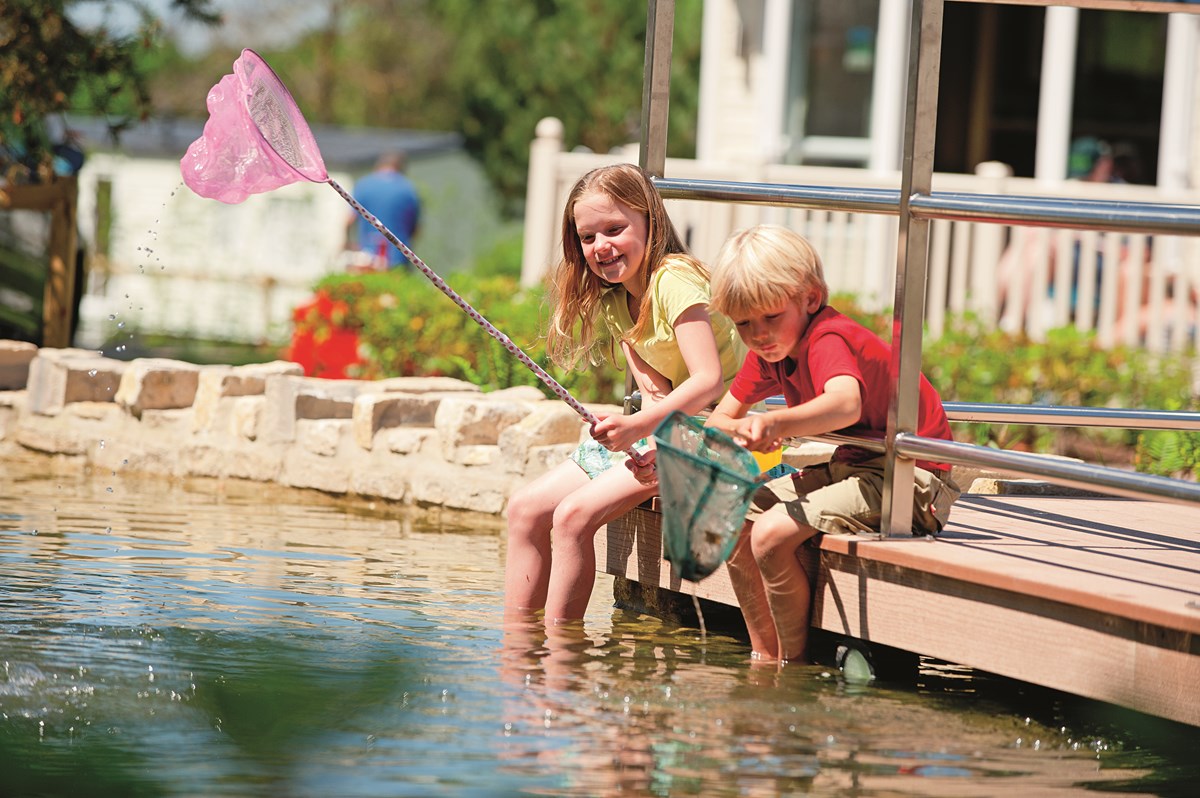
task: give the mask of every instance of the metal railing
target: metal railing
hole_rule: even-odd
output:
[[[1200,207],[1176,204],[1062,200],[1050,197],[1018,198],[992,195],[934,194],[931,190],[944,0],[916,0],[912,9],[901,186],[898,191],[670,179],[665,176],[666,106],[669,90],[670,34],[674,16],[673,0],[649,0],[640,164],[658,177],[656,185],[665,198],[736,202],[898,215],[899,223],[887,433],[883,441],[855,442],[880,448],[886,455],[881,535],[906,537],[911,531],[915,457],[1042,477],[1055,483],[1129,497],[1200,503],[1200,486],[1193,483],[1027,453],[1002,451],[983,446],[924,438],[916,434],[924,311],[931,219],[945,219],[1132,232],[1200,235]],[[1035,422],[1096,426],[1149,425],[1153,411],[1130,411],[1122,418],[1109,411],[1072,408],[1030,408],[1026,418],[1054,419]],[[1066,5],[1095,9],[1199,13],[1200,8],[1175,3],[1113,0],[993,0],[1022,5]],[[1200,415],[1163,413],[1154,418],[1154,425],[1174,429],[1195,429]],[[976,421],[991,413],[994,421],[1023,415],[1011,407],[977,405],[965,410]]]

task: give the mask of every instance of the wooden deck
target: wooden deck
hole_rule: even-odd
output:
[[[964,494],[953,509],[949,525],[939,538],[878,540],[827,536],[807,554],[818,573],[812,626],[1200,727],[1200,507],[1126,499],[1059,496]],[[681,584],[662,558],[658,511],[642,507],[612,523],[597,536],[597,570],[642,583],[737,606],[724,567],[698,583]]]

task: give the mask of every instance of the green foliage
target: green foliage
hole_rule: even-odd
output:
[[[13,182],[31,182],[50,178],[53,142],[46,131],[46,118],[70,110],[125,117],[114,121],[115,128],[149,111],[150,103],[143,55],[155,45],[159,29],[155,17],[137,0],[105,3],[103,11],[122,4],[137,14],[141,24],[135,34],[119,36],[103,25],[93,30],[83,29],[72,20],[71,8],[99,4],[67,0],[8,0],[0,17],[0,99],[0,149],[8,153],[2,177]],[[172,0],[171,5],[195,20],[213,23],[218,19],[209,0]]]
[[[578,144],[598,153],[638,140],[646,34],[646,4],[640,0],[543,0],[516,4],[502,0],[442,0],[430,7],[445,29],[455,31],[453,55],[444,66],[452,93],[459,97],[460,129],[470,151],[480,159],[501,196],[514,208],[522,196],[527,172],[529,144],[539,119],[553,115],[563,120],[566,145]],[[671,115],[679,123],[670,126],[668,151],[675,156],[694,152],[694,122],[697,106],[701,3],[684,3],[677,6],[673,49]]]
[[[378,274],[329,276],[318,284],[344,312],[335,321],[358,332],[364,363],[356,376],[369,379],[403,376],[448,376],[472,382],[489,391],[523,384],[542,388],[548,396],[552,395],[535,375],[420,273],[391,272]],[[568,372],[550,363],[541,337],[543,297],[541,290],[521,290],[515,276],[456,273],[451,288],[580,401],[617,403],[624,377],[613,367]]]
[[[925,339],[923,350],[923,370],[945,401],[1027,405],[1137,408],[1175,410],[1200,410],[1200,402],[1180,398],[1192,396],[1191,355],[1160,357],[1141,349],[1100,347],[1093,334],[1066,327],[1048,331],[1045,342],[988,328],[976,317],[953,318],[940,339]],[[1051,427],[975,423],[954,425],[957,439],[990,446],[1072,455],[1066,447],[1087,442],[1092,449],[1123,449],[1131,452],[1137,470],[1162,475],[1191,474],[1200,479],[1200,433],[1185,431],[1147,431]],[[837,296],[830,300],[835,307],[886,338],[890,338],[892,311],[866,312],[857,306],[852,296]]]
[[[647,9],[645,0],[531,0],[342,0],[328,5],[326,21],[289,47],[262,52],[275,69],[287,77],[288,86],[310,123],[461,132],[467,151],[482,165],[508,216],[516,218],[524,198],[530,144],[540,119],[553,115],[563,121],[565,145],[605,153],[639,139]],[[667,154],[682,157],[694,155],[697,112],[702,2],[677,3],[674,22]],[[199,100],[237,57],[236,47],[223,46],[191,63],[164,62],[164,70],[153,83],[155,104],[176,113],[202,114]],[[245,25],[253,11],[243,8],[236,14]]]

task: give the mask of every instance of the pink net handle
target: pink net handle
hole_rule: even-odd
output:
[[[530,370],[561,399],[565,402],[593,427],[600,420],[578,401],[558,382],[523,351],[506,335],[489,322],[438,275],[423,262],[421,258],[358,202],[341,186],[331,178],[326,181],[360,214],[404,254],[406,258],[490,335]],[[631,447],[624,452],[637,461],[641,458]]]

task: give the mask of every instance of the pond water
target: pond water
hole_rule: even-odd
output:
[[[600,578],[583,626],[547,639],[527,628],[501,629],[503,541],[501,521],[491,517],[354,504],[258,484],[201,481],[184,483],[58,471],[47,458],[0,460],[0,796],[321,796],[882,795],[1121,794],[1191,795],[1200,773],[1196,731],[927,662],[916,684],[853,686],[825,667],[750,668],[745,644],[733,634],[701,631],[613,607],[611,581]]]

